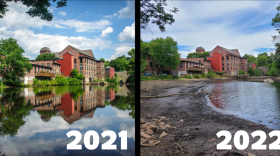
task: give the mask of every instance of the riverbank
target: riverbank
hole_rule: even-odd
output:
[[[220,151],[216,150],[216,145],[224,140],[224,137],[217,138],[216,133],[222,130],[230,131],[232,135],[239,130],[244,130],[249,134],[257,130],[262,130],[267,134],[273,130],[268,128],[265,126],[230,115],[223,114],[214,110],[209,104],[205,94],[195,94],[202,88],[216,80],[213,79],[193,79],[189,80],[185,79],[181,79],[177,80],[163,80],[147,81],[141,82],[141,90],[140,117],[145,124],[157,124],[155,119],[164,119],[159,117],[165,117],[169,120],[162,120],[166,126],[167,123],[171,128],[166,131],[167,135],[159,139],[158,138],[161,133],[154,132],[150,135],[154,139],[141,139],[146,142],[141,144],[149,144],[149,141],[153,140],[159,140],[161,142],[155,146],[147,147],[141,146],[141,155],[149,155],[153,156],[160,155],[183,155],[194,156],[198,155],[202,156],[215,155],[228,156],[233,155],[246,156],[250,153],[258,156],[261,155],[271,155],[275,156],[280,155],[280,151],[258,150],[252,150],[251,145],[257,141],[258,141],[259,137],[252,138],[250,135],[250,144],[246,150],[242,151],[235,149],[232,138],[229,144],[233,146],[233,149],[229,151],[225,150]],[[274,138],[267,137],[264,144],[268,145],[276,140],[276,137]],[[142,98],[144,97],[161,95],[159,96],[175,94],[171,96],[156,98]]]

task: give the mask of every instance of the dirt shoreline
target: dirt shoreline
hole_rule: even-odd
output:
[[[231,115],[223,114],[214,110],[209,104],[205,94],[190,94],[188,95],[175,95],[167,97],[141,99],[140,108],[140,118],[146,122],[153,123],[154,119],[158,119],[163,116],[169,119],[165,124],[169,124],[172,128],[167,131],[167,135],[160,139],[160,144],[150,147],[141,147],[141,155],[158,156],[176,156],[180,155],[195,156],[247,156],[249,153],[257,156],[280,156],[280,150],[268,150],[269,144],[275,141],[277,137],[270,138],[267,134],[273,130],[265,126]],[[202,88],[214,81],[213,79],[195,80],[190,80],[183,79],[179,80],[167,80],[145,81],[141,81],[141,97],[146,96],[164,95],[178,93],[196,93]],[[244,150],[240,150],[236,149],[233,143],[233,136],[237,130],[244,130],[249,134],[250,138],[249,146]],[[258,129],[264,131],[267,135],[266,141],[263,144],[267,145],[267,150],[252,150],[251,145],[259,140],[259,137],[252,138],[250,134]],[[224,136],[219,138],[215,134],[223,129],[229,131],[233,135],[228,145],[232,145],[232,150],[216,150],[216,145],[220,143],[224,140]],[[154,132],[153,134],[157,139],[161,133]]]

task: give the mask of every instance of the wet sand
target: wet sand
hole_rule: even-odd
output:
[[[267,134],[273,130],[265,126],[243,119],[234,116],[221,113],[214,110],[209,104],[205,94],[190,94],[188,95],[175,95],[167,97],[141,99],[140,110],[140,118],[148,122],[153,122],[153,120],[163,116],[169,119],[166,123],[174,127],[167,131],[168,134],[164,137],[160,139],[160,144],[150,147],[141,147],[141,155],[158,156],[176,156],[180,155],[189,156],[237,156],[247,156],[249,153],[258,156],[280,156],[280,150],[252,150],[251,145],[260,139],[258,137],[252,138],[251,133],[257,130],[263,130],[267,135],[266,141],[262,144],[268,145],[276,140],[277,137],[270,138]],[[181,80],[167,80],[145,81],[141,82],[141,97],[147,96],[172,94],[177,93],[196,93],[202,88],[214,81],[213,79],[195,80],[179,79]],[[236,149],[233,143],[233,136],[237,130],[244,130],[249,134],[250,138],[249,146],[244,150],[240,150]],[[232,150],[216,150],[216,145],[224,140],[224,136],[219,138],[215,134],[222,130],[226,130],[232,133],[232,138],[228,145],[232,145]],[[157,137],[161,134],[154,132],[154,135]],[[147,116],[151,116],[153,118],[147,118]]]

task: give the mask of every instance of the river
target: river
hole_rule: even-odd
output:
[[[57,155],[67,156],[78,155],[109,155],[135,155],[135,104],[134,87],[120,86],[109,86],[105,87],[84,85],[85,86],[62,86],[50,87],[28,88],[0,88],[1,103],[0,108],[0,154],[27,156],[34,155],[38,156]],[[96,150],[89,150],[85,148],[82,138],[79,144],[82,145],[82,150],[67,150],[65,146],[74,140],[74,136],[68,138],[65,134],[72,130],[77,130],[82,133],[82,137],[88,130],[95,130],[99,135],[100,143]],[[120,145],[121,141],[120,137],[117,137],[113,144],[117,145],[117,150],[101,150],[101,144],[108,141],[109,137],[102,138],[101,133],[106,130],[112,130],[117,134],[123,130],[127,130],[127,150],[122,150]]]
[[[209,85],[202,89],[202,93],[203,92],[209,93],[208,97],[210,105],[214,107],[217,111],[222,112],[228,114],[232,114],[239,117],[261,124],[265,125],[271,128],[278,129],[280,130],[280,83],[276,82],[271,84],[267,83],[260,82],[244,81],[240,81],[234,80],[232,81],[217,81],[213,82]]]

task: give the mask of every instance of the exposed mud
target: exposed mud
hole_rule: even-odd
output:
[[[273,130],[262,125],[230,115],[223,114],[214,110],[208,103],[206,95],[200,94],[192,94],[190,95],[176,95],[168,97],[144,99],[141,99],[141,118],[147,122],[153,122],[153,120],[163,116],[169,119],[167,123],[173,127],[177,127],[175,128],[168,129],[166,137],[160,139],[160,144],[150,147],[141,147],[141,155],[158,156],[176,156],[180,155],[189,156],[210,156],[214,155],[225,156],[246,156],[249,154],[265,156],[280,156],[280,150],[252,150],[251,148],[252,144],[259,140],[259,137],[252,138],[251,134],[253,131],[260,130],[264,131],[267,135],[266,141],[262,144],[266,144],[268,149],[269,144],[275,141],[277,137],[270,138],[267,134]],[[208,84],[215,80],[201,80],[197,81],[191,80],[183,80],[147,81],[141,82],[141,96],[161,95],[179,93],[195,93]],[[250,137],[250,143],[246,150],[240,150],[236,149],[233,143],[233,137],[236,131],[243,130],[247,132]],[[232,133],[232,138],[229,145],[232,145],[232,150],[216,150],[216,146],[224,140],[224,136],[219,138],[215,134],[222,130],[226,130]],[[159,136],[158,135],[155,131],[155,136]]]

